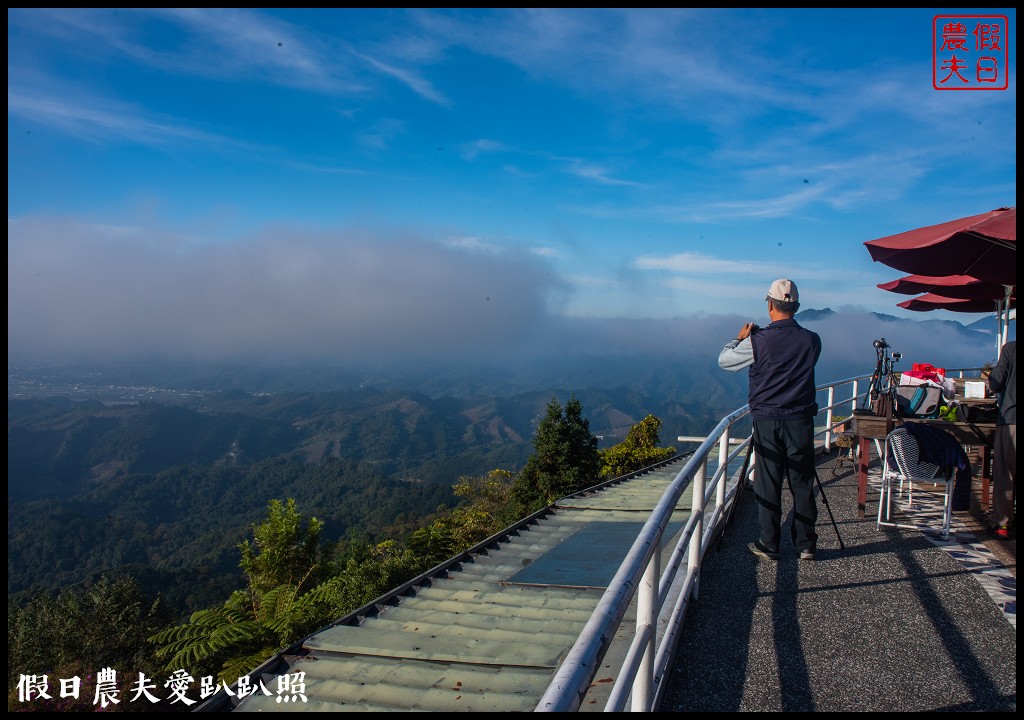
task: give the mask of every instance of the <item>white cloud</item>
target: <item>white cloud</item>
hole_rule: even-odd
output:
[[[409,234],[354,229],[319,234],[276,229],[230,244],[208,244],[142,228],[115,228],[51,219],[27,219],[8,222],[8,326],[9,356],[138,357],[153,354],[174,357],[340,357],[496,353],[526,347],[546,320],[548,295],[561,289],[553,274],[526,252],[482,253],[473,241],[458,248]]]
[[[606,168],[593,163],[578,159],[569,162],[568,170],[570,174],[607,185],[630,186],[634,187],[642,185],[639,183],[618,179],[610,176],[610,171]]]
[[[355,56],[363,60],[376,70],[384,74],[397,79],[423,98],[442,106],[449,106],[451,102],[430,83],[413,70],[399,68],[366,55],[352,51]]]
[[[472,142],[466,143],[459,146],[459,151],[462,157],[468,161],[475,160],[480,154],[489,153],[503,152],[509,150],[501,143],[493,140],[483,139],[479,139]]]
[[[348,55],[325,44],[311,33],[269,14],[255,10],[232,8],[84,9],[62,8],[9,13],[9,22],[26,32],[55,37],[67,51],[92,60],[104,54],[132,60],[177,75],[189,75],[251,82],[255,80],[286,86],[333,92],[360,93],[368,86],[355,76],[355,68]],[[161,45],[154,44],[153,23],[170,24],[177,32],[163,35],[168,39]]]
[[[133,107],[102,101],[85,104],[68,100],[62,97],[31,95],[9,90],[8,96],[9,112],[37,123],[48,125],[68,134],[91,140],[125,140],[153,146],[162,146],[174,143],[201,144],[210,147],[223,147],[254,150],[261,149],[257,145],[243,142],[229,136],[200,130],[174,118],[155,117]]]
[[[497,244],[484,241],[478,237],[472,236],[465,236],[461,237],[449,237],[444,240],[444,244],[450,247],[490,253],[502,252],[506,249]]]
[[[741,260],[729,260],[694,252],[684,252],[665,256],[644,255],[633,260],[631,266],[641,270],[664,270],[689,274],[714,274],[729,273],[769,275],[778,277],[786,275],[781,266],[764,262]]]
[[[547,247],[537,247],[529,249],[531,253],[542,257],[553,258],[561,257],[561,253],[553,248]]]

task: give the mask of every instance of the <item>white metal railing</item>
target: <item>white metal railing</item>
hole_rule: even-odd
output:
[[[658,618],[669,594],[661,589],[672,587],[683,558],[687,560],[683,584],[678,593],[681,617],[689,597],[694,594],[701,561],[712,538],[708,530],[717,526],[726,508],[726,475],[730,459],[744,450],[747,444],[737,445],[730,457],[728,433],[732,423],[746,415],[749,409],[745,406],[723,419],[693,454],[662,496],[600,600],[594,612],[549,685],[535,710],[558,712],[578,710],[603,657],[630,604],[636,596],[637,610],[635,636],[604,710],[621,711],[631,695],[633,711],[652,711],[658,690],[655,678],[663,674],[656,662],[667,642],[674,648],[676,634],[670,627],[658,637]],[[679,498],[693,482],[692,510],[663,576],[660,569],[664,533]],[[719,466],[710,481],[705,483],[708,454],[716,444],[719,448]],[[714,494],[712,512],[707,511],[709,494]]]
[[[698,598],[701,563],[709,547],[720,536],[742,480],[748,483],[756,468],[756,453],[751,453],[746,478],[730,477],[729,465],[750,447],[751,436],[736,440],[729,436],[734,425],[750,413],[746,405],[725,416],[703,441],[668,487],[639,534],[580,635],[556,673],[535,710],[539,712],[578,711],[631,602],[636,601],[636,628],[632,640],[605,707],[606,712],[632,711],[648,712],[658,710],[664,690],[663,678],[676,650],[688,604]],[[859,403],[866,398],[871,375],[861,375],[817,387],[819,397],[824,393],[825,403],[819,407],[819,415],[825,414],[824,425],[815,432],[815,438],[823,437],[824,450],[830,450],[833,431],[840,422],[833,422],[834,410],[849,408],[847,415],[851,419]],[[660,567],[664,555],[663,540],[679,497],[693,484],[691,513],[664,569]],[[717,447],[717,466],[708,480],[707,476],[709,460]],[[978,368],[947,370],[947,375],[958,372],[961,379]]]

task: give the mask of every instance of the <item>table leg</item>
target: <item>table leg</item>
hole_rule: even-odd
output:
[[[987,444],[982,446],[981,451],[982,472],[981,473],[981,510],[986,511],[990,510],[990,490],[991,472],[990,467],[992,450]]]
[[[866,505],[868,469],[870,455],[870,447],[871,439],[864,437],[859,437],[858,442],[857,472],[858,482],[858,516],[862,521],[865,517]]]

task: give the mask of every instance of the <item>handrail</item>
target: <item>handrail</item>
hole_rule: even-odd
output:
[[[752,454],[746,477],[729,478],[729,465],[752,443],[752,436],[736,441],[729,437],[732,426],[750,413],[746,404],[721,419],[669,485],[640,532],[581,633],[556,672],[535,710],[539,712],[578,711],[630,604],[636,602],[636,629],[604,710],[612,712],[627,710],[649,712],[657,710],[664,692],[664,677],[674,655],[689,603],[698,597],[700,569],[707,550],[722,532],[730,505],[735,501],[740,481],[747,481],[756,470],[756,453]],[[824,451],[830,450],[833,430],[841,423],[832,421],[835,408],[849,407],[849,417],[868,393],[860,391],[860,383],[871,379],[869,374],[839,380],[816,387],[816,393],[825,393],[826,399],[818,414],[825,414],[824,428],[815,432],[815,438],[823,437]],[[662,573],[660,566],[666,529],[681,495],[692,483],[693,487],[690,516]],[[707,481],[708,460],[714,447],[718,447],[718,463],[711,479]],[[836,400],[836,390],[851,385],[849,393]],[[979,368],[949,369],[946,374],[972,372]]]
[[[537,706],[536,711],[566,712],[578,710],[621,621],[639,588],[644,586],[637,613],[637,635],[645,639],[642,662],[627,655],[629,684],[633,697],[633,709],[651,710],[655,684],[653,619],[663,601],[659,586],[658,567],[662,539],[679,497],[688,488],[699,468],[704,475],[708,453],[721,437],[720,452],[721,463],[707,490],[695,485],[691,514],[697,520],[689,522],[677,546],[681,548],[708,533],[700,532],[705,508],[707,491],[720,488],[715,504],[719,515],[725,503],[725,484],[719,481],[726,476],[728,461],[728,429],[734,421],[747,414],[749,406],[744,406],[721,420],[672,481],[647,520],[577,640],[569,651]],[[696,577],[696,569],[706,550],[707,542],[702,540],[699,552],[690,552],[686,575]],[[618,687],[624,678],[621,674],[613,689],[613,700],[622,695]],[[637,691],[637,682],[644,682],[645,688]]]

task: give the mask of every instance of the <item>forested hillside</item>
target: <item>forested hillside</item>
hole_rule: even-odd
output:
[[[104,574],[125,573],[135,576],[144,592],[159,593],[180,612],[219,601],[242,582],[237,547],[252,524],[264,514],[269,499],[292,497],[325,522],[324,540],[337,540],[352,533],[372,539],[407,529],[440,506],[452,504],[451,487],[383,478],[374,466],[334,458],[314,465],[276,457],[245,467],[177,466],[155,474],[131,474],[117,477],[78,494],[10,504],[8,512],[8,593],[16,595],[32,588],[55,589]]]
[[[8,400],[8,594],[14,601],[31,591],[54,590],[111,573],[131,573],[145,593],[160,593],[180,613],[218,601],[239,584],[238,544],[272,499],[294,498],[303,509],[324,521],[323,539],[332,542],[354,535],[370,540],[403,534],[439,508],[454,505],[452,486],[463,476],[481,476],[493,470],[520,471],[532,451],[531,441],[553,393],[540,391],[508,397],[433,398],[423,393],[367,389],[330,392],[251,393],[239,390],[185,394],[172,402],[112,403],[55,396]],[[665,377],[658,398],[630,389],[580,391],[592,430],[604,448],[622,440],[632,425],[655,410],[663,420],[666,439],[711,427],[721,412],[711,396],[685,401],[677,382]],[[716,400],[728,403],[729,393],[719,387]]]
[[[249,467],[187,468],[178,466],[152,476],[132,474],[105,479],[72,506],[60,498],[24,502],[8,516],[17,520],[15,555],[44,554],[58,581],[101,565],[86,581],[53,588],[34,588],[19,599],[8,596],[8,709],[47,709],[42,697],[25,699],[22,679],[52,672],[62,677],[105,664],[137,677],[168,671],[230,683],[300,637],[342,617],[562,497],[672,457],[678,450],[660,445],[661,419],[649,414],[629,429],[624,439],[602,451],[576,395],[564,405],[554,396],[548,401],[530,444],[533,451],[520,471],[494,469],[478,476],[461,476],[450,490],[457,503],[420,516],[400,514],[400,501],[441,485],[374,476],[368,485],[347,482],[360,466],[337,458],[310,463],[288,458],[268,459]],[[327,519],[301,514],[295,496],[304,494],[319,508],[344,508],[335,525],[343,526],[349,514],[379,522],[379,542],[353,527],[341,542],[324,536]],[[239,536],[230,527],[254,498],[280,491],[285,495],[268,501],[264,522],[250,522]],[[233,538],[239,572],[221,572],[217,541]],[[28,577],[33,568],[9,555],[9,577]],[[172,542],[168,528],[191,533],[185,553]],[[78,694],[58,704],[61,710],[89,709]],[[187,615],[176,614],[169,597],[195,610]],[[100,686],[89,673],[84,684],[92,695]],[[118,709],[126,711],[140,710],[137,696]],[[45,515],[53,522],[32,526],[35,514]]]
[[[243,465],[290,453],[301,440],[301,434],[289,422],[227,412],[214,414],[176,406],[153,403],[109,406],[97,401],[73,402],[60,398],[9,400],[8,457],[8,498],[17,501],[48,497],[72,497],[128,473],[157,473],[176,465],[230,466]]]

